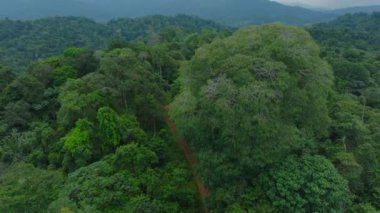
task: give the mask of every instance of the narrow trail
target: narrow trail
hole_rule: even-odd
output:
[[[167,105],[164,109],[164,117],[167,124],[172,134],[175,138],[179,144],[189,164],[195,181],[199,192],[199,194],[201,201],[201,207],[203,212],[207,213],[209,211],[208,210],[205,203],[206,198],[208,198],[211,194],[205,187],[203,183],[200,180],[196,173],[195,168],[198,162],[197,159],[191,150],[190,146],[187,143],[180,135],[174,122],[170,119],[169,114],[170,109]]]

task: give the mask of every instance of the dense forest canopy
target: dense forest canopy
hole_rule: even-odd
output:
[[[342,210],[349,205],[348,189],[343,178],[339,176],[330,163],[320,157],[306,157],[318,165],[326,163],[326,174],[314,183],[315,187],[326,188],[317,195],[312,192],[304,193],[297,190],[307,190],[306,181],[311,178],[306,175],[300,182],[296,189],[284,189],[282,190],[295,190],[290,193],[294,198],[282,197],[281,191],[271,190],[278,180],[275,173],[273,179],[264,181],[270,186],[260,186],[260,178],[267,175],[268,169],[284,160],[288,156],[298,156],[290,163],[299,164],[298,158],[316,153],[313,144],[327,136],[330,119],[328,115],[327,99],[331,89],[333,77],[331,69],[319,56],[318,48],[307,33],[294,27],[284,27],[280,25],[267,25],[267,26],[244,29],[225,39],[216,41],[197,50],[195,56],[181,69],[182,93],[174,100],[172,114],[183,135],[190,140],[198,154],[200,162],[199,175],[216,195],[211,206],[219,211],[234,206],[238,208],[260,209],[259,205],[246,205],[244,198],[256,191],[268,196],[276,208],[292,211],[309,208],[313,211],[319,210],[326,211],[331,208]],[[292,204],[293,200],[285,200],[287,204],[282,204],[281,199],[295,199],[299,196],[314,196],[319,202],[312,200]],[[333,197],[341,197],[339,203]],[[228,197],[235,197],[231,200],[224,200]]]
[[[155,43],[160,42],[165,33],[174,36],[177,34],[189,34],[199,32],[206,30],[211,32],[223,30],[227,28],[210,21],[203,20],[195,17],[179,15],[175,17],[155,16],[134,19],[126,18],[114,19],[106,24],[97,23],[91,19],[72,17],[66,17],[46,18],[33,21],[24,21],[0,20],[0,64],[2,64],[22,69],[34,61],[59,54],[67,47],[77,47],[95,49],[100,49],[105,48],[108,43],[116,39],[132,41],[139,41],[151,43]],[[165,39],[173,39],[169,37]]]
[[[378,212],[380,208],[380,49],[379,41],[380,13],[344,15],[332,22],[304,27],[288,26],[277,23],[232,30],[209,21],[183,15],[174,17],[157,16],[135,19],[115,19],[103,25],[82,17],[50,18],[26,22],[7,20],[0,21],[0,143],[0,212],[177,212],[317,212]],[[192,159],[182,153],[181,148],[194,155]]]

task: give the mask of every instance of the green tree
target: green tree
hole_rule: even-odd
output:
[[[3,91],[6,87],[8,85],[16,78],[16,74],[8,67],[5,67],[0,65],[0,91]]]
[[[116,168],[123,169],[128,169],[133,172],[140,174],[152,165],[152,164],[157,163],[158,160],[156,154],[148,149],[140,145],[133,143],[127,145],[119,148],[118,149],[115,154],[115,159],[113,163],[113,164]]]
[[[268,198],[279,211],[302,212],[326,211],[331,212],[342,212],[348,210],[351,204],[351,197],[346,180],[340,176],[332,164],[326,158],[319,156],[306,156],[299,159],[291,157],[284,161],[266,174],[261,176],[261,184]]]
[[[163,120],[160,111],[162,106],[166,101],[166,95],[164,91],[165,82],[163,80],[159,75],[154,74],[152,66],[145,61],[140,61],[135,51],[131,49],[116,49],[102,56],[100,64],[100,71],[106,77],[107,85],[112,88],[115,96],[113,104],[116,111],[124,111],[126,108],[135,113],[142,126],[151,129],[159,129],[159,121]]]
[[[36,168],[32,165],[20,162],[13,165],[5,169],[3,167],[0,176],[0,211],[5,212],[40,212],[46,210],[49,204],[58,197],[58,192],[64,182],[64,178],[61,172],[57,171],[50,171]]]
[[[246,188],[252,186],[252,178],[260,174],[269,166],[277,163],[291,153],[312,153],[316,151],[316,141],[327,136],[330,123],[327,105],[328,94],[332,91],[333,77],[331,68],[319,55],[319,48],[305,31],[295,27],[289,27],[276,24],[242,29],[229,37],[214,40],[211,44],[205,45],[197,50],[195,56],[181,67],[180,78],[182,86],[181,92],[171,105],[171,115],[183,136],[189,141],[196,152],[199,159],[198,173],[210,191],[218,191],[213,195],[211,207],[222,211],[227,207],[240,202],[242,194]]]
[[[69,79],[64,86],[61,87],[58,97],[58,100],[61,106],[57,114],[57,121],[60,126],[66,129],[72,128],[75,122],[80,118],[84,118],[96,119],[96,114],[98,110],[101,106],[107,106],[113,96],[110,89],[106,89],[106,83],[104,79],[104,76],[98,73],[92,73],[79,79]]]
[[[100,133],[104,142],[112,146],[113,147],[117,147],[120,143],[120,134],[118,126],[119,126],[118,117],[116,113],[110,108],[106,107],[103,107],[98,110],[97,117],[97,121],[98,119]]]
[[[75,79],[77,76],[77,72],[72,66],[68,65],[64,65],[64,66],[56,68],[54,71],[54,82],[55,86],[59,87],[60,86],[64,84],[68,79]]]
[[[91,140],[91,136],[93,133],[93,124],[87,120],[85,119],[80,119],[76,122],[76,126],[63,138],[64,143],[64,147],[74,158],[76,162],[76,165],[81,166],[85,166],[92,155],[93,143]]]

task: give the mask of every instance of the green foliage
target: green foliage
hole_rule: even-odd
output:
[[[26,102],[32,104],[33,104],[41,100],[43,95],[44,85],[40,82],[35,77],[31,76],[21,76],[13,81],[5,88],[4,89],[2,93],[2,103],[6,104],[12,102],[14,102],[21,99]]]
[[[106,86],[105,80],[103,75],[98,73],[92,73],[79,79],[69,79],[64,86],[60,87],[60,92],[58,96],[58,101],[60,102],[61,106],[58,112],[57,117],[58,124],[59,124],[64,128],[70,129],[73,125],[75,121],[82,117],[90,117],[95,118],[98,108],[107,104],[112,96],[109,91],[102,89]]]
[[[329,47],[337,50],[340,49],[358,48],[360,50],[377,50],[379,46],[379,29],[377,26],[379,18],[380,20],[379,13],[375,13],[371,14],[362,13],[352,14],[348,14],[341,17],[329,23],[318,24],[313,26],[309,29],[311,33],[315,38],[318,41],[322,43],[323,47]],[[350,55],[355,55],[356,51],[352,52],[352,50]]]
[[[346,211],[350,205],[350,193],[345,179],[339,175],[332,164],[326,158],[319,156],[306,156],[299,159],[291,157],[281,163],[281,164],[262,176],[260,181],[265,193],[277,209],[282,212],[316,212],[314,211],[342,212]]]
[[[330,141],[323,151],[333,160],[341,174],[348,180],[351,191],[355,193],[358,203],[368,203],[377,208],[379,207],[378,184],[378,173],[380,150],[378,145],[379,139],[378,135],[380,122],[378,102],[378,92],[380,85],[377,79],[379,71],[379,53],[380,49],[378,45],[379,40],[378,33],[379,13],[370,14],[358,14],[346,15],[329,23],[316,25],[308,29],[321,46],[323,56],[332,64],[336,78],[335,83],[337,94],[330,99],[330,114],[333,121],[330,133]],[[363,205],[363,207],[357,206],[355,211],[373,211]]]
[[[349,150],[358,145],[366,142],[371,141],[369,129],[365,126],[363,114],[363,109],[365,113],[365,106],[361,106],[358,102],[353,100],[347,96],[339,96],[332,100],[331,113],[330,113],[333,120],[332,131],[335,140],[342,143],[342,145],[346,146]]]
[[[145,61],[138,58],[139,53],[131,49],[116,49],[105,54],[102,58],[100,64],[100,70],[104,75],[108,85],[113,88],[113,95],[115,96],[113,104],[117,110],[123,110],[127,108],[136,114],[139,119],[139,122],[145,127],[152,129],[159,128],[159,124],[158,124],[162,117],[160,111],[162,106],[166,101],[166,95],[164,89],[166,85],[162,78],[158,75],[155,74],[151,65]]]
[[[355,154],[344,152],[338,152],[335,157],[334,163],[335,163],[337,169],[342,176],[348,181],[349,181],[349,185],[352,192],[358,193],[362,192],[364,186],[361,182],[361,177],[363,170],[362,166],[358,163],[354,155]]]
[[[65,49],[63,53],[65,57],[77,57],[81,55],[84,51],[84,50],[80,48],[76,48],[72,47],[73,48],[69,48]]]
[[[100,134],[103,136],[103,141],[104,139],[106,144],[107,143],[115,147],[119,145],[120,141],[120,133],[118,128],[119,124],[115,112],[110,108],[104,107],[99,109],[97,114],[97,118],[99,125]]]
[[[274,24],[242,29],[233,34],[210,22],[186,16],[170,18],[158,16],[136,19],[118,19],[105,24],[86,22],[85,27],[69,32],[72,26],[82,26],[82,18],[56,18],[26,22],[0,21],[0,28],[5,23],[12,29],[23,29],[24,37],[8,36],[0,42],[0,51],[15,47],[28,62],[27,51],[37,54],[33,59],[45,56],[68,47],[62,55],[36,61],[24,73],[17,75],[9,68],[0,65],[0,212],[201,212],[194,175],[202,181],[212,195],[205,201],[210,212],[375,212],[380,206],[380,115],[379,102],[380,74],[379,49],[376,45],[376,35],[369,35],[379,18],[375,15],[349,15],[331,23],[306,28],[321,45],[322,54],[308,33],[299,28]],[[185,158],[164,122],[163,109],[171,100],[170,116],[174,119],[180,133],[189,143],[198,161],[194,173],[184,164]],[[27,39],[36,24],[40,30],[35,38],[22,43],[27,46],[21,50],[18,45],[3,46],[11,37],[17,41]],[[95,51],[86,48],[95,36],[99,48],[109,38],[116,38],[105,51]],[[14,57],[13,63],[24,66],[11,52],[0,56],[0,60]],[[53,36],[51,25],[58,25],[57,31],[65,30],[61,36]],[[59,42],[56,46],[39,40],[39,36]],[[78,43],[68,45],[66,39]],[[90,30],[94,37],[86,37]],[[28,47],[33,40],[36,46]],[[67,179],[62,178],[61,169]],[[170,123],[171,130],[177,129]]]
[[[329,61],[333,65],[336,76],[336,85],[339,92],[344,93],[351,93],[357,96],[364,95],[367,88],[372,87],[379,87],[375,80],[379,69],[378,54],[380,50],[378,47],[378,28],[376,27],[379,21],[379,17],[377,13],[373,13],[372,15],[364,14],[346,15],[336,20],[329,23],[316,25],[308,29],[314,38],[321,44],[323,54]]]
[[[151,151],[144,147],[140,147],[136,144],[132,143],[125,146],[123,146],[118,149],[115,154],[115,159],[113,163],[114,166],[119,169],[128,169],[133,172],[141,173],[141,171],[145,170],[158,161],[157,157],[154,152]]]
[[[91,140],[91,135],[93,132],[93,124],[85,119],[80,119],[76,122],[76,126],[63,138],[64,147],[71,155],[74,158],[76,167],[86,166],[92,156],[93,152],[93,143]],[[66,166],[70,167],[67,164]]]
[[[24,68],[33,61],[55,55],[61,53],[66,47],[79,47],[100,48],[104,46],[109,38],[108,36],[113,37],[107,27],[85,18],[65,17],[55,17],[26,22],[5,20],[0,21],[1,30],[0,37],[2,38],[0,43],[1,63],[11,66],[23,69]]]
[[[18,163],[6,168],[2,168],[0,175],[0,212],[45,212],[49,204],[58,197],[58,192],[64,181],[63,175],[58,171],[50,171],[36,168],[29,164],[22,163]]]
[[[85,167],[83,167],[70,174],[57,200],[50,204],[50,211],[58,211],[64,209],[69,209],[76,212],[85,212],[89,210],[92,212],[100,212],[104,211],[117,212],[149,212],[153,211],[168,212],[177,212],[181,209],[187,212],[192,212],[196,211],[195,191],[187,185],[190,177],[189,172],[180,165],[170,165],[160,168],[156,167],[157,158],[154,152],[138,144],[133,143],[128,145],[120,147],[114,155],[109,156],[102,160]]]
[[[319,56],[319,49],[307,33],[300,29],[276,24],[243,29],[224,39],[217,39],[213,42],[198,49],[194,57],[181,68],[182,93],[173,101],[171,114],[181,132],[196,150],[200,163],[198,170],[201,178],[209,189],[213,191],[223,191],[223,200],[214,195],[211,206],[220,210],[242,200],[238,195],[244,192],[244,187],[251,187],[251,179],[262,172],[268,166],[280,161],[287,155],[293,152],[299,152],[304,153],[315,152],[315,141],[328,135],[328,129],[330,122],[327,105],[327,96],[331,91],[333,77],[330,67]]]
[[[92,128],[93,124],[87,120],[85,119],[79,119],[76,123],[76,125],[74,129],[72,129],[64,139],[64,145],[65,149],[66,149],[73,154],[87,153],[86,152],[87,149],[88,151],[90,144],[90,137],[92,133]]]
[[[3,91],[16,77],[15,73],[10,69],[11,68],[5,67],[0,65],[0,91]]]
[[[75,69],[72,66],[66,65],[65,66],[59,67],[54,70],[54,78],[55,86],[59,86],[58,87],[62,85],[69,79],[73,79],[77,77],[77,73]]]
[[[359,204],[354,206],[352,210],[353,213],[376,213],[380,212],[376,210],[371,204],[366,203],[364,204]]]
[[[0,20],[0,64],[11,66],[20,70],[24,69],[33,61],[59,54],[64,51],[65,57],[74,57],[86,55],[86,51],[80,48],[100,49],[105,47],[107,43],[116,38],[127,40],[142,40],[148,42],[161,39],[159,33],[167,29],[180,28],[187,32],[197,32],[203,29],[208,28],[218,31],[225,28],[210,21],[206,21],[198,18],[182,15],[174,17],[155,16],[133,19],[121,19],[113,20],[105,24],[96,22],[85,18],[71,17],[58,17],[46,18],[37,20],[25,21]],[[68,49],[65,48],[72,47]],[[91,63],[91,61],[86,62]]]

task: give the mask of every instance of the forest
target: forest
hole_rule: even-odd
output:
[[[217,31],[230,30],[227,27],[205,20],[195,17],[184,15],[180,15],[173,17],[161,16],[157,15],[138,18],[124,18],[114,19],[106,23],[99,23],[87,18],[75,17],[56,17],[24,21],[18,21],[7,19],[0,20],[0,64],[10,66],[14,68],[18,71],[22,70],[35,61],[60,54],[68,47],[76,47],[96,50],[106,48],[109,43],[114,40],[124,40],[147,43],[151,44],[160,42],[163,39],[171,39],[178,34],[186,34],[195,33],[203,31]],[[164,38],[163,34],[168,34]]]
[[[166,0],[67,0],[63,1],[59,0],[0,0],[0,18],[6,18],[18,20],[26,20],[50,17],[55,16],[72,16],[87,17],[101,22],[105,22],[122,17],[133,18],[161,14],[159,15],[174,16],[180,14],[185,14],[211,20],[218,23],[234,27],[240,27],[255,24],[260,24],[276,22],[280,22],[285,24],[300,25],[314,24],[331,20],[347,13],[353,13],[362,12],[371,13],[380,10],[379,0],[270,0]],[[329,6],[321,8],[311,6],[317,1],[330,2]],[[331,6],[339,2],[341,7],[337,8]]]
[[[299,27],[273,23],[235,29],[194,17],[181,15],[176,17],[156,16],[134,19],[116,19],[105,24],[82,18],[49,18],[31,21],[15,21],[4,19],[0,23],[0,212],[59,212],[63,213],[98,212],[164,213],[181,212],[228,212],[232,213],[299,212],[375,213],[380,211],[380,13],[359,13],[342,16],[330,22]],[[190,161],[181,144],[187,143],[197,162]],[[203,184],[208,193],[202,193],[199,184]]]
[[[120,17],[139,17],[159,14],[164,15],[171,15],[186,14],[200,17],[204,19],[209,19],[224,24],[235,26],[240,26],[252,24],[259,24],[279,21],[289,24],[309,24],[329,20],[339,15],[341,11],[322,11],[284,5],[275,1],[263,0],[158,0],[75,0],[67,0],[63,1],[57,0],[2,0],[0,3],[0,18],[5,18],[26,20],[54,16],[82,16],[105,22]],[[347,8],[349,11],[353,8]],[[369,11],[373,11],[372,7]]]

